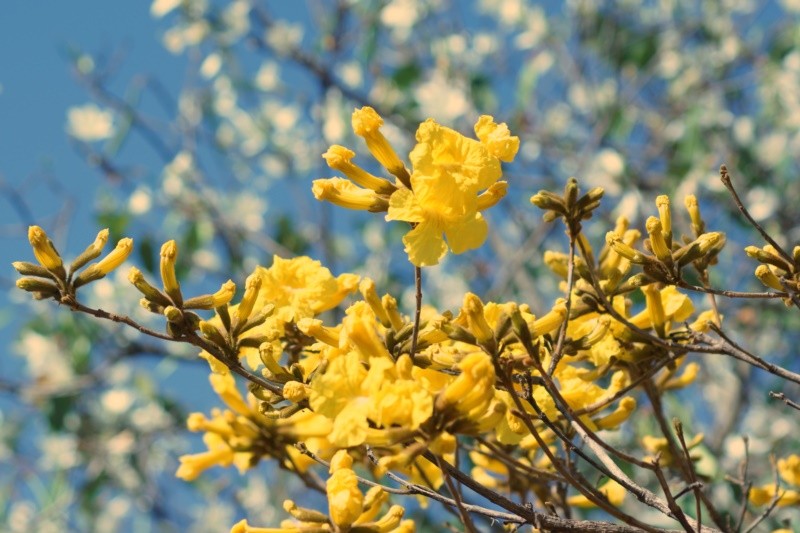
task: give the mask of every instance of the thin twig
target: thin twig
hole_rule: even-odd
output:
[[[275,394],[282,395],[281,387],[245,370],[238,361],[232,361],[220,354],[214,346],[195,334],[187,334],[176,338],[145,327],[128,316],[114,314],[104,310],[91,308],[80,303],[72,297],[66,297],[59,300],[73,311],[82,312],[103,319],[127,325],[146,335],[166,341],[191,344],[207,352],[233,372],[247,380]]]
[[[417,348],[420,323],[422,300],[422,278],[421,267],[415,265],[415,309],[414,324],[412,333],[411,350],[410,356],[413,358],[416,353]]]
[[[664,494],[670,509],[671,509],[677,519],[688,533],[694,533],[695,529],[689,523],[685,514],[676,501],[677,497],[673,495],[659,462],[659,457],[653,460],[654,471]]]
[[[743,436],[744,450],[744,458],[740,467],[741,485],[743,489],[742,494],[743,492],[742,504],[735,529],[737,531],[741,531],[747,509],[749,498],[753,483],[748,479],[749,457],[749,439],[747,436]]]
[[[720,178],[723,184],[732,196],[738,209],[748,221],[761,235],[768,243],[772,245],[779,254],[790,264],[794,265],[794,259],[766,232],[750,214],[740,199],[738,194],[732,184],[726,165],[720,165]]]
[[[552,357],[548,372],[551,376],[555,371],[560,360],[563,356],[563,347],[566,337],[570,316],[572,297],[571,297],[574,286],[575,252],[575,236],[570,233],[569,240],[569,258],[567,276],[567,284],[565,300],[565,317],[560,327],[556,347],[552,353]]]
[[[784,393],[777,393],[773,391],[770,391],[769,394],[770,397],[783,401],[786,405],[800,411],[800,404],[797,403],[786,397]]]
[[[749,533],[757,528],[759,524],[769,516],[778,504],[783,494],[780,488],[780,481],[778,471],[774,461],[774,457],[770,457],[773,463],[775,494],[765,510],[757,517],[753,521],[744,531],[744,533]]]
[[[684,289],[707,294],[724,296],[730,298],[763,299],[771,299],[786,298],[788,294],[779,292],[747,292],[724,290],[694,285],[682,280],[678,280],[676,286]]]
[[[453,482],[451,477],[443,467],[442,465],[443,461],[440,456],[436,455],[436,464],[442,471],[446,485],[455,503],[462,522],[467,532],[468,533],[477,533],[475,526],[465,508],[462,496]]]
[[[682,425],[677,419],[673,419],[673,424],[683,451],[690,476],[690,484],[695,485],[697,482],[697,478],[692,459],[688,447],[686,443]],[[700,490],[699,488],[694,490],[696,505],[696,515],[698,524],[702,524]]]

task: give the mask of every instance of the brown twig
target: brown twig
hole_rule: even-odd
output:
[[[786,405],[800,411],[800,404],[797,403],[786,397],[784,393],[777,393],[773,391],[770,391],[769,394],[770,397],[783,401]]]
[[[477,533],[475,526],[470,517],[469,514],[464,506],[462,495],[453,482],[451,477],[443,467],[443,461],[440,456],[436,455],[436,464],[442,471],[445,483],[455,503],[462,522],[467,532],[468,533]]]
[[[91,308],[80,303],[73,297],[65,297],[59,300],[73,311],[82,312],[103,319],[127,325],[146,335],[166,341],[186,343],[193,345],[207,352],[233,372],[247,380],[275,394],[282,395],[282,387],[268,381],[257,375],[249,372],[242,367],[238,360],[234,361],[219,352],[216,347],[195,334],[186,334],[177,338],[148,328],[140,324],[128,316],[119,315],[100,309]]]
[[[556,346],[552,353],[552,357],[548,372],[551,376],[555,371],[560,360],[563,356],[563,349],[570,317],[572,297],[571,297],[574,286],[575,250],[575,236],[570,233],[569,240],[569,258],[567,276],[567,285],[565,301],[565,316],[559,330]]]
[[[761,235],[768,243],[772,245],[779,254],[790,264],[794,265],[794,259],[765,231],[751,215],[740,199],[738,194],[733,186],[727,167],[724,164],[720,166],[720,178],[723,184],[732,196],[737,208],[748,221]]]
[[[682,425],[677,419],[673,419],[673,427],[674,427],[683,452],[690,476],[690,485],[697,485],[697,478],[693,462],[686,443]],[[696,504],[696,514],[698,525],[702,525],[701,504],[701,500],[700,487],[694,489]]]
[[[417,348],[420,323],[422,300],[422,269],[418,266],[414,266],[415,278],[415,308],[414,323],[412,332],[411,351],[410,355],[413,358],[416,353]]]

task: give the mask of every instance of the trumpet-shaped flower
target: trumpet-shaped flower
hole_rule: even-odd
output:
[[[415,190],[400,189],[391,196],[386,219],[405,221],[414,225],[413,229],[402,238],[410,261],[417,266],[430,266],[438,264],[447,253],[448,247],[456,254],[480,247],[488,236],[488,226],[481,213],[477,211],[476,197],[468,195],[459,189],[454,176],[428,177],[414,174],[411,179]]]

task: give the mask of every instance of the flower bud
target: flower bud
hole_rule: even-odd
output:
[[[479,343],[484,344],[494,340],[494,333],[485,318],[483,305],[481,301],[475,294],[469,292],[465,294],[463,301],[462,311],[466,317],[469,329]]]
[[[148,283],[139,269],[135,267],[131,267],[128,276],[128,281],[134,285],[145,297],[146,299],[162,306],[167,306],[173,303],[160,291],[156,288]]]
[[[133,247],[133,240],[130,238],[123,238],[118,243],[116,247],[108,255],[98,262],[90,265],[78,275],[73,286],[78,287],[85,284],[103,277],[121,265],[125,261],[132,251]]]
[[[107,241],[109,236],[109,229],[103,229],[98,234],[94,242],[85,249],[70,265],[70,271],[74,272],[84,266],[85,264],[99,256]]]
[[[312,191],[316,199],[322,201],[327,201],[345,208],[355,210],[364,210],[372,212],[384,212],[388,211],[389,204],[386,198],[377,195],[375,191],[358,187],[350,181],[342,178],[316,179],[312,185]]]
[[[699,206],[695,195],[687,195],[684,202],[686,208],[690,216],[693,231],[695,236],[699,236],[705,232],[705,224],[701,216]]]
[[[386,195],[391,195],[397,188],[394,184],[387,180],[373,175],[367,172],[360,167],[352,163],[351,160],[356,154],[345,147],[333,144],[323,156],[330,168],[341,171],[345,176],[359,186],[368,189],[372,190],[379,194]]]
[[[308,386],[298,381],[287,381],[283,387],[283,396],[285,399],[295,403],[299,403],[308,397]]]
[[[227,305],[231,300],[235,293],[236,287],[232,280],[227,280],[216,293],[190,298],[185,301],[183,307],[186,309],[204,309],[208,310]]]
[[[616,252],[621,256],[636,264],[644,264],[648,262],[648,259],[645,255],[626,244],[617,234],[611,231],[606,234],[606,243]]]
[[[666,335],[665,327],[666,317],[660,292],[654,283],[640,288],[645,296],[647,309],[652,325],[660,337],[664,338]]]
[[[668,248],[671,249],[672,243],[672,226],[670,204],[670,198],[666,195],[659,195],[655,202],[659,212],[660,221],[662,228],[662,232]]]
[[[646,228],[650,238],[650,243],[654,253],[659,260],[668,265],[672,266],[672,256],[663,232],[662,229],[662,223],[658,218],[650,216],[646,222]]]
[[[173,300],[176,305],[180,306],[183,301],[175,270],[178,251],[177,244],[173,239],[163,244],[160,253],[160,271],[165,293]]]
[[[254,306],[263,282],[262,276],[255,274],[251,274],[247,279],[245,283],[245,292],[237,310],[237,324],[243,324],[249,318]]]
[[[487,190],[477,196],[477,207],[478,211],[483,211],[497,204],[507,193],[508,185],[506,181],[497,181],[490,186]]]
[[[767,265],[762,264],[757,267],[755,271],[755,274],[759,281],[767,287],[783,292],[784,289],[780,282],[779,278],[775,274]]]
[[[12,267],[20,274],[27,276],[35,276],[50,279],[54,279],[53,274],[43,266],[27,262],[18,261],[12,263]]]
[[[353,112],[351,122],[354,133],[366,141],[367,147],[375,159],[402,182],[407,188],[411,189],[409,173],[395,151],[381,132],[380,128],[383,124],[383,120],[373,108],[366,106]]]
[[[34,254],[37,260],[43,266],[55,274],[59,272],[63,272],[63,264],[60,256],[45,232],[38,226],[30,226],[28,233],[29,241],[33,249]]]
[[[41,293],[45,297],[49,297],[54,296],[60,293],[58,287],[53,283],[44,279],[28,277],[24,277],[16,280],[16,287],[27,292]]]
[[[364,277],[359,286],[359,290],[362,296],[372,310],[375,315],[384,327],[389,328],[392,326],[391,322],[387,312],[376,291],[375,283],[372,279]]]

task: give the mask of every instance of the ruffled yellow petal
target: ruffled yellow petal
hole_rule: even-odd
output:
[[[430,266],[438,264],[441,259],[446,255],[447,249],[442,234],[441,229],[434,224],[426,221],[421,223],[403,237],[403,242],[410,261],[417,266]]]

